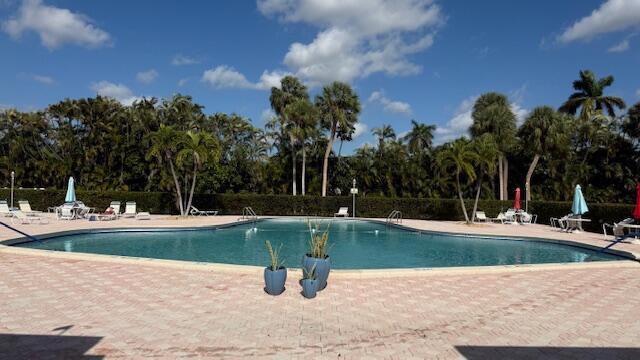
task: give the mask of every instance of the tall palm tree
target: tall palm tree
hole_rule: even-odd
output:
[[[286,118],[288,118],[293,125],[289,131],[293,142],[298,143],[302,145],[302,160],[301,191],[302,195],[305,195],[306,189],[306,143],[316,129],[317,121],[317,110],[314,104],[310,102],[307,98],[300,98],[285,107],[284,113]],[[295,164],[294,166],[293,176],[296,177]],[[296,152],[294,150],[293,155],[295,159]]]
[[[180,183],[175,170],[174,159],[178,151],[178,145],[180,141],[180,133],[175,130],[172,126],[160,125],[159,129],[149,135],[150,145],[146,155],[146,159],[156,158],[159,163],[167,162],[173,179],[177,198],[181,215],[184,215],[185,213]]]
[[[478,169],[475,200],[471,217],[471,222],[473,223],[475,219],[484,176],[487,175],[491,176],[494,175],[496,168],[496,160],[499,154],[499,151],[493,135],[487,133],[473,140],[473,145],[472,145],[478,156],[476,160],[476,165]]]
[[[548,106],[542,106],[534,109],[528,116],[519,130],[519,137],[523,144],[524,153],[533,156],[532,162],[530,163],[525,180],[526,201],[531,201],[531,177],[542,155],[550,152],[562,142],[568,140],[568,135],[557,126],[558,121],[558,115],[554,109]]]
[[[193,164],[192,181],[188,200],[183,209],[185,211],[180,215],[185,216],[188,215],[192,205],[193,196],[196,184],[197,174],[203,164],[212,157],[218,157],[217,151],[218,145],[214,137],[210,133],[204,132],[197,132],[187,131],[185,136],[181,137],[179,145],[180,149],[176,157],[177,162],[183,164],[190,160]]]
[[[345,133],[353,130],[357,121],[361,108],[358,96],[349,85],[341,82],[335,82],[323,88],[322,93],[317,96],[315,102],[320,114],[321,123],[323,127],[329,131],[327,145],[324,156],[323,163],[322,196],[326,196],[328,183],[328,161],[338,129]]]
[[[381,155],[384,149],[384,145],[388,139],[395,140],[396,138],[396,134],[391,125],[387,124],[383,124],[381,127],[372,129],[372,134],[378,138],[378,148]]]
[[[411,153],[416,154],[421,153],[423,150],[432,148],[433,142],[433,134],[436,128],[436,125],[428,125],[419,123],[415,120],[411,120],[412,128],[403,138],[403,140],[408,142],[408,148]]]
[[[478,154],[474,151],[473,146],[468,140],[463,138],[444,145],[442,149],[438,153],[436,157],[436,161],[441,170],[445,173],[454,175],[456,188],[466,223],[470,223],[469,217],[465,206],[464,201],[460,177],[464,175],[471,181],[475,180],[476,176],[473,164],[478,160]]]
[[[500,200],[504,200],[508,199],[508,161],[507,154],[509,154],[515,145],[516,131],[516,119],[515,115],[511,110],[507,96],[499,93],[491,92],[482,95],[477,99],[472,112],[473,122],[469,130],[473,138],[478,137],[488,132],[493,135],[500,151],[498,159],[499,177],[499,192]]]
[[[613,84],[614,80],[613,76],[608,76],[598,79],[592,71],[588,70],[581,70],[579,74],[580,79],[573,81],[573,87],[575,92],[565,101],[559,109],[560,112],[564,112],[572,115],[576,114],[579,108],[581,109],[580,118],[584,120],[589,120],[596,113],[606,111],[610,117],[615,117],[615,108],[622,109],[626,107],[624,100],[619,97],[604,95],[604,90]]]
[[[300,100],[304,101],[309,99],[307,88],[294,76],[288,75],[281,79],[281,88],[271,87],[270,103],[272,108],[280,120],[281,124],[280,128],[289,135],[292,155],[292,174],[293,172],[292,188],[293,196],[297,195],[296,150],[296,145],[299,133],[299,124],[294,120],[290,119],[286,111],[287,107]]]

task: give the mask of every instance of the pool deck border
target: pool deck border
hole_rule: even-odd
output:
[[[398,277],[434,276],[470,274],[506,273],[597,268],[624,268],[640,266],[640,254],[628,251],[615,249],[607,249],[606,253],[626,258],[629,260],[602,261],[577,263],[522,264],[514,265],[475,266],[457,267],[368,269],[332,269],[332,276],[343,278],[375,278]],[[261,275],[265,267],[257,266],[161,259],[102,254],[80,253],[16,247],[11,245],[32,241],[23,236],[18,236],[0,242],[0,253],[84,261],[93,261],[124,264],[134,264],[203,271],[214,271],[250,275]],[[35,236],[41,240],[70,235],[92,233],[145,231],[183,231],[209,229],[220,229],[250,223],[257,220],[245,220],[213,225],[176,226],[156,228],[144,227],[128,227],[106,228],[78,229],[39,234]],[[365,220],[388,225],[404,230],[422,233],[444,234],[454,236],[498,239],[505,240],[546,242],[598,251],[601,247],[572,240],[553,239],[531,236],[511,236],[450,232],[419,229],[399,224],[390,224],[381,219],[358,218],[354,220]],[[300,269],[290,268],[289,273],[302,275]],[[257,221],[281,218],[275,217],[260,217]]]

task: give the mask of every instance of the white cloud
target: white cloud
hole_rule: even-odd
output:
[[[185,86],[188,83],[189,79],[190,78],[183,78],[178,81],[178,86],[181,87]]]
[[[274,111],[270,108],[265,108],[261,113],[260,119],[263,124],[265,124],[269,121],[274,117],[276,117],[276,115]]]
[[[445,22],[439,6],[431,0],[353,0],[334,1],[313,0],[258,0],[258,8],[264,15],[277,17],[281,22],[297,22],[311,24],[320,29],[314,40],[307,44],[296,42],[291,44],[283,62],[298,76],[302,77],[312,85],[322,84],[337,80],[349,82],[354,79],[365,77],[373,73],[381,72],[391,75],[406,75],[421,72],[421,67],[408,59],[410,55],[423,51],[432,45],[437,28]]]
[[[370,102],[380,103],[386,111],[394,113],[398,113],[408,115],[410,115],[412,112],[411,106],[406,102],[396,101],[390,99],[386,97],[382,91],[374,91],[370,96],[368,100]]]
[[[241,73],[229,66],[225,65],[221,65],[205,71],[202,76],[201,81],[207,83],[216,89],[229,88],[251,89],[262,90],[267,90],[274,86],[279,88],[281,79],[289,73],[277,71],[264,71],[260,77],[259,81],[255,83],[250,81]]]
[[[92,23],[91,19],[82,14],[73,12],[69,10],[43,4],[41,0],[25,0],[16,14],[2,24],[2,29],[15,39],[20,38],[23,33],[31,31],[36,32],[40,37],[42,44],[51,50],[68,43],[90,47],[98,47],[107,45],[112,41],[109,34]]]
[[[628,28],[640,26],[640,0],[608,0],[598,8],[594,10],[591,14],[577,21],[563,32],[557,39],[559,42],[566,43],[578,40],[588,40],[598,35],[623,30]]]
[[[146,71],[140,72],[137,73],[136,78],[139,82],[146,84],[148,84],[154,81],[159,75],[159,74],[155,69],[151,69]]]
[[[616,53],[620,52],[624,52],[628,50],[630,48],[628,39],[626,39],[621,42],[615,45],[614,45],[607,50],[609,52],[616,52]]]
[[[367,124],[361,122],[357,122],[354,126],[354,132],[352,136],[352,139],[355,139],[367,133],[368,133],[368,128]]]
[[[450,120],[443,126],[438,126],[435,131],[435,136],[434,143],[439,144],[458,138],[462,136],[467,137],[469,134],[468,130],[473,123],[472,113],[474,105],[479,96],[477,95],[473,95],[463,100],[456,109]],[[518,103],[521,100],[517,99],[509,104],[512,111],[516,116],[517,127],[521,125],[529,112],[529,110],[525,109]],[[516,96],[519,96],[524,87],[515,91]]]
[[[42,84],[50,85],[54,83],[55,81],[52,77],[43,75],[33,74],[31,75],[31,79],[37,82],[44,83]]]
[[[171,63],[172,65],[177,66],[191,65],[200,63],[200,61],[192,57],[186,56],[181,54],[177,54],[172,58]]]
[[[91,89],[99,95],[112,98],[118,101],[124,105],[131,105],[135,101],[143,99],[139,97],[133,95],[132,91],[126,86],[122,84],[117,84],[106,81],[99,81],[91,85]]]

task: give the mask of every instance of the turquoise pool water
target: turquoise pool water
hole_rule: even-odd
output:
[[[355,220],[321,220],[323,229],[330,222],[330,253],[333,268],[342,269],[404,268],[470,266],[577,262],[608,260],[618,260],[622,258],[581,248],[537,241],[457,236],[446,234],[411,231],[375,222]],[[302,256],[307,251],[309,236],[306,219],[266,219],[252,224],[245,224],[215,229],[117,231],[68,235],[52,238],[39,242],[22,243],[16,246],[63,251],[221,263],[266,266],[269,261],[264,242],[269,239],[275,247],[282,245],[282,254],[287,267],[295,268],[300,266]]]

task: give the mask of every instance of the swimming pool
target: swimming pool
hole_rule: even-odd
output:
[[[322,228],[330,224],[329,252],[333,269],[416,268],[581,262],[589,261],[620,260],[624,258],[582,248],[541,241],[477,237],[419,231],[363,220],[333,220],[325,219],[320,221]],[[298,268],[308,247],[309,233],[306,219],[298,218],[270,219],[219,228],[179,229],[144,229],[88,232],[52,237],[40,242],[28,242],[15,245],[23,247],[72,252],[104,254],[151,258],[248,265],[266,266],[270,261],[264,243],[268,239],[276,247],[282,246],[281,253],[287,267]]]

